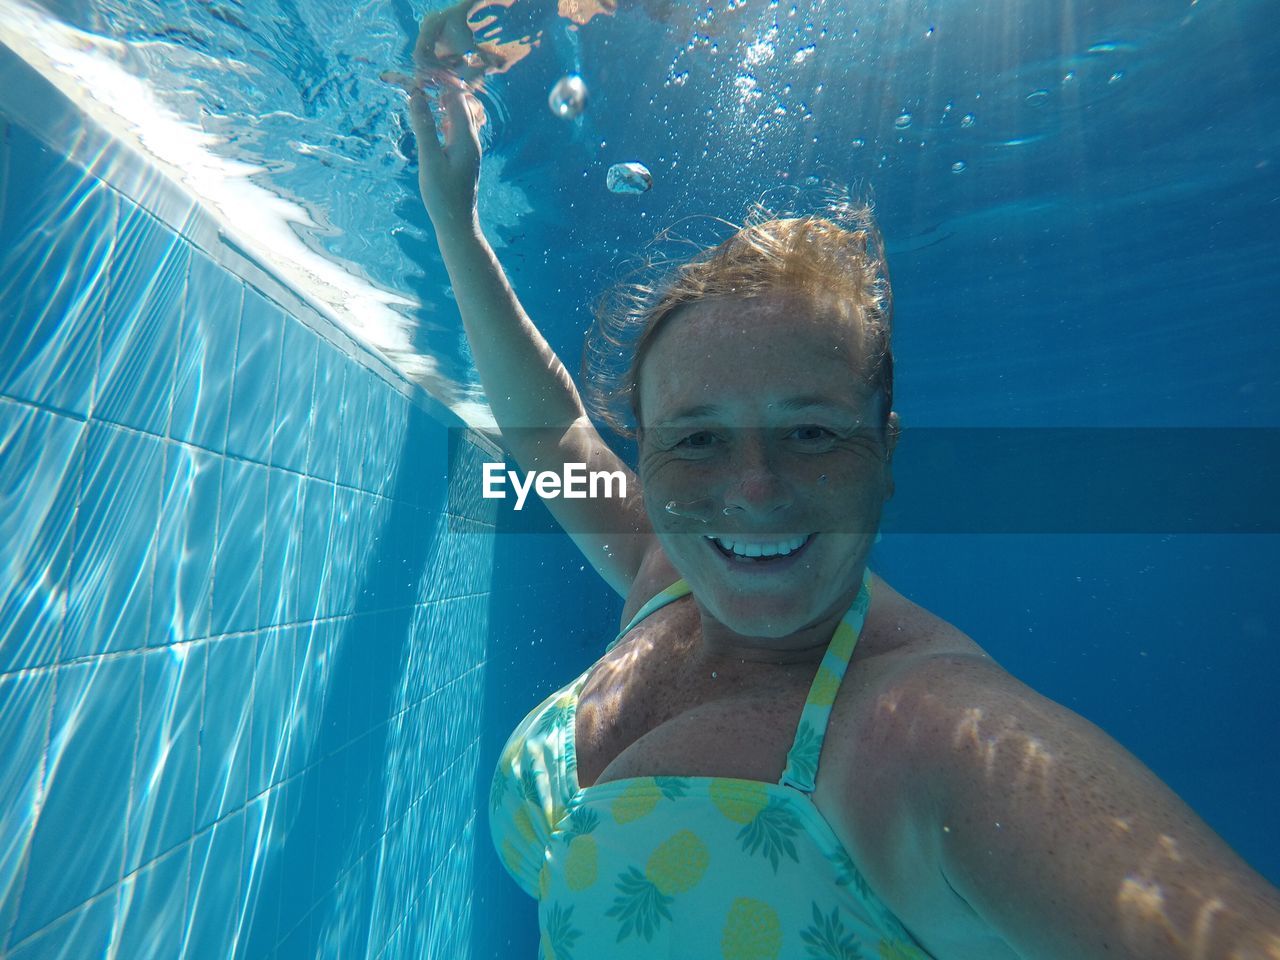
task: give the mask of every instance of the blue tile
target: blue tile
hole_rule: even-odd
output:
[[[144,654],[142,700],[134,795],[129,815],[128,847],[124,864],[127,874],[192,837],[193,830],[204,677],[205,650],[202,645],[182,644]]]
[[[352,832],[358,807],[367,799],[348,772],[349,749],[344,749],[319,761],[317,786],[318,794],[320,835],[328,838],[328,842],[316,844],[316,864],[314,874],[314,895],[321,898],[328,895],[349,863],[353,850]]]
[[[34,834],[25,888],[12,936],[16,942],[120,880],[140,698],[142,657],[134,656],[63,667],[57,671],[45,798]],[[91,797],[93,817],[86,821],[84,805]]]
[[[251,698],[256,657],[257,635],[247,634],[210,641],[206,645],[206,675],[196,801],[196,829],[200,830],[209,824],[243,807],[246,798],[251,727]]]
[[[0,809],[6,812],[0,823],[0,904],[15,905],[19,896],[23,865],[36,821],[53,698],[53,675],[50,670],[21,675],[0,677],[0,729],[6,730],[4,751],[0,751]],[[0,907],[0,921],[6,920],[6,908]]]
[[[269,626],[293,622],[298,619],[298,572],[301,561],[302,535],[302,477],[279,470],[273,470],[269,473],[258,626]]]
[[[273,430],[285,317],[281,310],[250,287],[246,292],[243,306],[226,449],[228,453],[261,463],[268,463]]]
[[[164,460],[163,440],[96,423],[89,424],[83,485],[77,517],[63,652],[64,659],[146,646],[150,607],[154,544]]]
[[[248,790],[250,797],[255,797],[281,782],[287,775],[289,756],[289,738],[292,730],[296,683],[295,658],[299,632],[295,626],[264,631],[260,636],[254,679]]]
[[[187,895],[189,911],[186,927],[187,936],[181,957],[218,958],[231,957],[242,907],[245,837],[245,813],[238,811],[196,838],[192,846],[191,864]]]
[[[174,378],[174,393],[169,433],[170,437],[220,452],[225,451],[237,341],[245,284],[202,253],[194,250],[191,254]]]
[[[286,774],[293,777],[304,769],[319,755],[317,743],[321,734],[321,724],[327,708],[327,699],[331,684],[335,647],[341,635],[342,624],[337,621],[320,621],[299,628],[295,650],[296,685],[298,693],[291,720],[292,730],[286,767]]]
[[[0,400],[0,671],[52,663],[57,659],[65,610],[65,591],[69,576],[74,514],[87,430],[82,422],[10,401]]]
[[[76,958],[97,958],[107,956],[113,938],[117,904],[117,891],[112,891],[96,899],[79,910],[63,918],[21,943],[15,943],[5,955],[6,960],[72,960]]]
[[[272,957],[279,938],[278,929],[280,886],[278,875],[279,847],[288,840],[283,835],[283,824],[280,807],[283,788],[278,788],[258,798],[246,811],[246,856],[256,858],[256,868],[246,872],[247,889],[244,898],[245,906],[240,923],[233,956],[247,960],[265,960]]]
[[[398,584],[383,581],[383,577],[389,573],[389,567],[384,563],[389,559],[388,544],[391,537],[388,531],[393,519],[394,503],[382,497],[362,492],[357,498],[357,536],[359,545],[357,565],[354,569],[360,589],[355,610],[378,610],[394,604]]]
[[[118,199],[106,186],[45,147],[19,127],[10,127],[10,177],[25,188],[7,191],[0,217],[0,315],[6,319],[0,334],[0,394],[45,404],[86,416],[92,403],[101,319],[105,301],[107,268],[113,256]]]
[[[214,565],[214,553],[223,458],[197,448],[172,443],[167,446],[164,472],[161,487],[161,504],[156,536],[155,563],[149,637],[154,644],[166,644],[209,635]]]
[[[335,693],[347,700],[346,734],[341,738],[344,743],[361,736],[385,719],[386,708],[394,679],[388,674],[388,666],[393,659],[398,667],[404,647],[399,638],[382,635],[388,618],[386,614],[370,613],[352,618],[344,642],[348,650],[359,651],[359,656],[349,656],[344,663],[344,676],[334,684]]]
[[[437,513],[444,513],[447,505],[448,463],[448,430],[416,405],[410,405],[406,437],[400,455],[401,466],[394,495],[418,506],[426,507]]]
[[[380,378],[376,378],[372,392],[369,419],[368,455],[362,470],[362,485],[364,489],[382,496],[390,496],[395,487],[401,465],[400,455],[407,424],[407,408],[405,399]]]
[[[264,536],[267,484],[267,468],[246,462],[227,459],[224,463],[220,502],[220,517],[216,547],[212,613],[210,635],[256,629]]]
[[[181,955],[185,916],[187,911],[186,892],[192,845],[186,843],[125,881],[121,886],[119,912],[124,924],[116,938],[116,956],[133,960],[170,960]]]
[[[366,564],[363,578],[369,585],[367,591],[369,607],[373,609],[387,609],[411,605],[417,598],[423,562],[429,541],[423,539],[419,509],[405,502],[377,498],[370,522],[371,554]]]
[[[144,211],[123,200],[115,254],[109,271],[107,300],[104,312],[97,395],[94,404],[93,417],[161,436],[165,434],[169,421],[175,360],[182,314],[190,247],[182,238]]]
[[[344,408],[341,423],[337,430],[341,438],[342,448],[338,463],[338,481],[346,485],[360,488],[365,464],[370,457],[376,431],[371,420],[374,409],[375,375],[361,364],[352,362],[348,370]]]
[[[315,767],[291,782],[286,786],[287,810],[291,813],[290,842],[286,843],[277,860],[277,866],[281,880],[278,927],[281,937],[307,937],[308,927],[305,918],[315,903],[315,851],[327,834],[319,818],[319,778]],[[315,960],[313,952],[307,960]]]
[[[334,482],[338,475],[338,465],[343,453],[341,446],[343,421],[348,374],[348,369],[352,364],[348,357],[329,341],[321,339],[318,345],[315,380],[312,403],[314,419],[311,444],[308,453],[307,474]]]
[[[313,417],[312,400],[319,337],[308,327],[294,317],[286,317],[280,371],[280,383],[271,450],[271,463],[298,473],[306,472]]]
[[[299,620],[308,621],[323,614],[324,605],[322,595],[329,553],[330,532],[333,518],[335,486],[327,481],[308,478],[304,482],[301,520],[302,538],[302,550],[297,575],[297,610]]]
[[[291,875],[291,848],[307,844],[309,838],[298,838],[294,831],[301,794],[299,779],[281,785],[264,795],[257,806],[263,810],[265,818],[262,829],[262,838],[258,852],[259,866],[256,876],[256,888],[249,897],[253,904],[253,911],[241,929],[235,956],[249,958],[274,957],[273,951],[286,931],[279,928],[282,902],[300,882],[300,877]],[[252,837],[255,819],[251,808],[248,836]]]
[[[331,515],[330,538],[324,580],[320,592],[321,616],[332,616],[351,612],[355,603],[359,577],[368,543],[362,540],[362,531],[357,513],[361,495],[358,491],[339,486],[335,490],[334,507]]]

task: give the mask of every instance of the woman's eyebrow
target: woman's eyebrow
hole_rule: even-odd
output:
[[[656,422],[654,426],[662,426],[674,424],[682,421],[707,417],[713,417],[722,412],[721,408],[712,404],[702,404],[682,409],[671,415]]]
[[[855,412],[848,403],[837,401],[821,395],[806,394],[791,396],[780,400],[777,405],[785,412],[790,412],[813,409],[824,409],[847,414]],[[669,416],[658,421],[653,425],[658,427],[671,425],[688,420],[717,416],[724,412],[722,408],[714,404],[700,404],[681,409]]]
[[[793,411],[817,408],[823,408],[837,411],[848,412],[851,408],[848,403],[839,401],[823,395],[799,395],[786,398],[780,401],[779,406],[786,411]]]

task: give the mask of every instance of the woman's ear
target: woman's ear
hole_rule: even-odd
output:
[[[891,460],[899,438],[900,430],[900,419],[896,411],[891,411],[887,417],[886,426],[886,460]]]
[[[886,500],[890,499],[895,491],[895,486],[892,467],[892,460],[900,433],[900,420],[898,415],[895,411],[891,411],[887,419],[885,440],[886,446],[885,464],[887,475]]]

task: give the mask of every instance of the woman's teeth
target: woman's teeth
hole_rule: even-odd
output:
[[[707,537],[724,555],[742,559],[762,559],[766,560],[789,555],[805,545],[812,535],[805,535],[786,540],[769,543],[735,539],[721,536],[709,536]]]

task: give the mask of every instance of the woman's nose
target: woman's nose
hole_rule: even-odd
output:
[[[790,506],[792,499],[791,485],[779,473],[766,452],[758,447],[747,447],[733,459],[731,472],[725,492],[726,512],[734,508],[758,515],[766,516]]]

